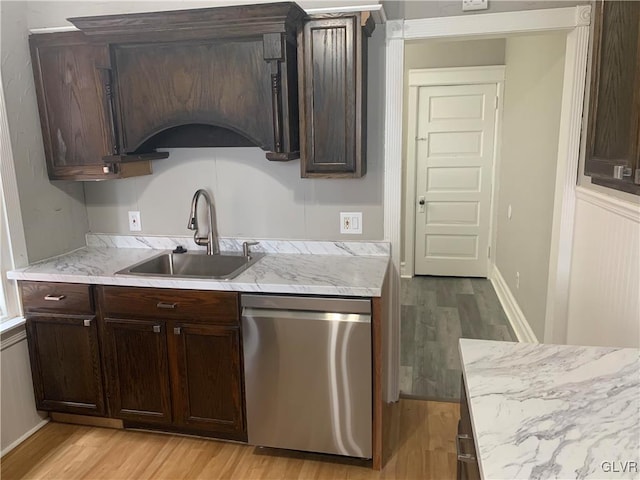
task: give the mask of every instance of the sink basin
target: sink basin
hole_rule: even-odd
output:
[[[196,253],[164,253],[116,272],[116,275],[155,276],[161,276],[181,278],[231,279],[238,275],[259,260],[265,254],[253,254],[249,257],[237,254],[228,254],[208,255]]]

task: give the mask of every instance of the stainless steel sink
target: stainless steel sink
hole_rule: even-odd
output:
[[[196,253],[163,253],[156,256],[116,272],[116,275],[155,276],[187,278],[231,279],[238,275],[259,260],[264,254],[252,254],[248,256],[237,254],[222,254],[208,255]]]

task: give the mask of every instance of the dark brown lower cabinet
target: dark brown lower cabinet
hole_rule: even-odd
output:
[[[464,379],[462,379],[460,410],[460,419],[458,425],[458,430],[456,439],[457,459],[457,480],[480,480],[480,473],[473,433],[472,425],[469,410]]]
[[[222,292],[103,286],[96,287],[62,283],[20,282],[27,321],[27,333],[37,409],[85,415],[106,416],[123,420],[125,427],[140,427],[204,435],[243,441],[247,440],[238,293]]]
[[[105,415],[105,407],[97,327],[94,315],[65,315],[52,314],[48,315],[28,315],[26,325],[36,404],[39,410],[54,411],[87,415]]]
[[[106,318],[104,322],[105,350],[105,360],[107,376],[108,403],[112,417],[127,420],[167,424],[171,422],[171,407],[166,325],[164,321],[158,321]]]
[[[244,439],[245,428],[244,423],[242,385],[242,374],[239,327],[212,325],[174,323],[169,346],[175,349],[175,368],[172,376],[174,409],[174,423],[187,427],[210,431],[238,439]]]
[[[102,321],[107,400],[111,417],[123,419],[125,426],[155,428],[246,441],[242,360],[238,297],[238,293],[106,286],[97,288]]]

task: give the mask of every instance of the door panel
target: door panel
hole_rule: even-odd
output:
[[[166,423],[171,423],[169,375],[165,325],[163,321],[126,320],[106,318],[105,323],[106,350],[105,354],[108,364],[109,404],[112,415],[117,418],[136,421]]]
[[[416,150],[417,154],[416,203],[415,273],[419,275],[487,276],[492,171],[493,167],[497,85],[493,84],[423,87],[419,88]]]
[[[426,225],[441,225],[445,224],[470,225],[477,226],[479,222],[479,206],[478,202],[430,202],[426,206]]]
[[[175,350],[177,368],[173,377],[175,412],[176,421],[186,426],[220,433],[224,436],[240,440],[247,440],[244,419],[244,398],[242,390],[242,375],[239,327],[172,323],[171,341]]]
[[[102,381],[102,372],[99,356],[98,337],[96,323],[93,316],[76,316],[37,315],[28,317],[27,324],[28,339],[37,409],[92,415],[104,415],[105,409]]]

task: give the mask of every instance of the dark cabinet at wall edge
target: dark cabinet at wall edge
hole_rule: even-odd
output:
[[[591,78],[585,162],[585,174],[591,176],[592,183],[634,194],[640,195],[640,2],[597,0],[595,6],[593,48],[591,67]]]
[[[298,65],[299,73],[301,169],[301,177],[360,177],[366,175],[367,99],[367,40],[376,26],[367,12],[348,14],[331,14],[311,16],[304,24],[298,35]]]
[[[366,172],[365,153],[366,125],[366,39],[374,27],[368,12],[308,17],[294,2],[283,3],[77,18],[69,19],[81,31],[33,35],[29,38],[48,174],[51,180],[98,180],[151,174],[151,160],[168,157],[168,152],[156,152],[157,147],[260,146],[270,161],[286,161],[302,157],[302,176],[361,176]],[[313,54],[321,56],[321,61],[311,63]],[[324,43],[313,42],[321,36]]]
[[[29,39],[47,170],[50,180],[98,180],[136,176],[152,173],[150,159],[167,157],[166,153],[132,157],[126,162],[105,161],[118,152],[111,100],[112,87],[110,75],[110,57],[108,45],[90,42],[80,31],[31,35]]]

